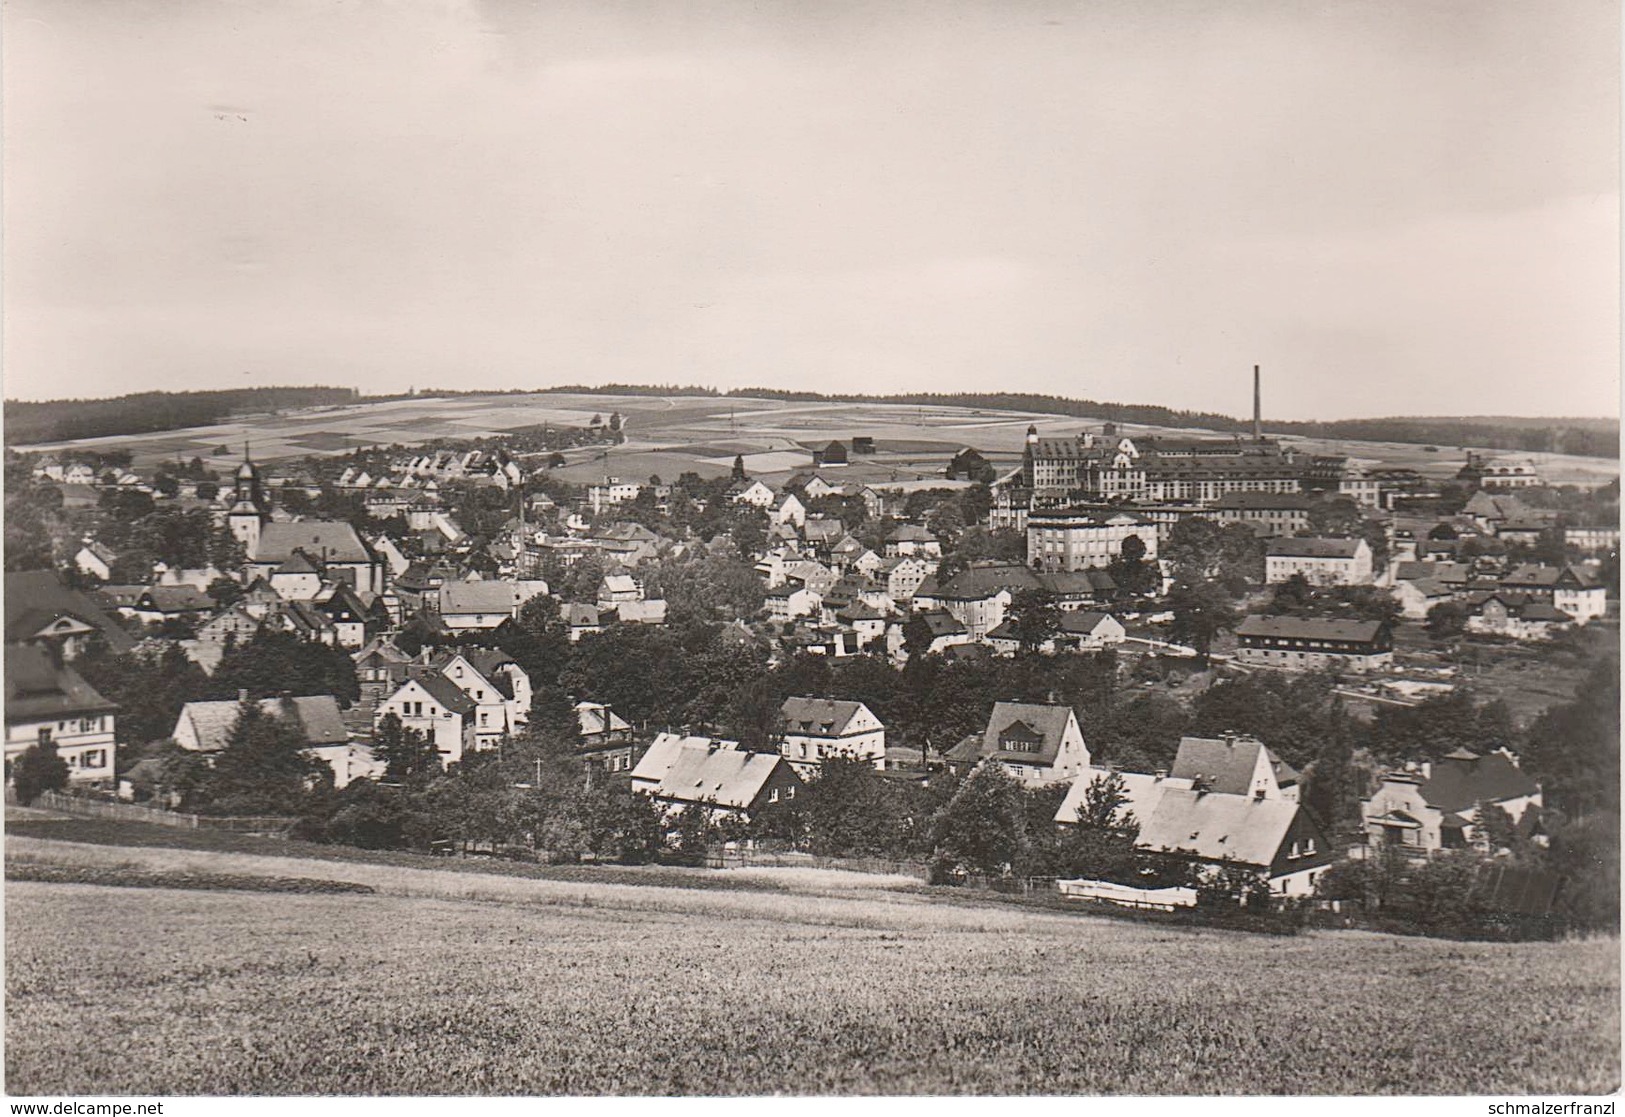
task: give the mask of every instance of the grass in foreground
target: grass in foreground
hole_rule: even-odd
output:
[[[938,904],[896,893],[832,900],[782,894],[652,892],[666,907],[630,906],[613,887],[575,885],[576,907],[405,896],[257,895],[8,883],[6,1085],[11,1094],[159,1093],[522,1094],[593,1093],[1599,1093],[1618,1087],[1619,961],[1617,940],[1544,944],[1465,944],[1348,933],[1279,939]],[[504,889],[560,892],[557,883],[509,881]]]

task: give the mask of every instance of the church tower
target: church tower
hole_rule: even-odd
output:
[[[233,503],[227,514],[227,523],[232,535],[243,545],[248,558],[254,558],[262,526],[269,518],[268,506],[264,498],[259,472],[249,456],[248,446],[245,442],[244,459],[235,474]]]

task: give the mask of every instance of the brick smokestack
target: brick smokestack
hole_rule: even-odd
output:
[[[1253,439],[1257,441],[1262,439],[1261,418],[1261,381],[1259,365],[1254,365],[1254,372]]]

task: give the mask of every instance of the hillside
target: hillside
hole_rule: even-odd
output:
[[[1619,958],[1617,941],[1487,945],[1327,931],[1286,938],[1134,923],[973,902],[941,902],[900,878],[783,870],[691,871],[704,878],[738,875],[735,889],[643,888],[637,870],[623,870],[625,883],[578,883],[294,858],[80,845],[12,836],[12,862],[354,881],[376,895],[276,895],[14,882],[7,884],[7,1088],[14,1094],[757,1094],[790,1093],[973,1094],[1594,1094],[1618,1088]],[[1516,986],[1518,1011],[1507,1013],[1503,990]]]

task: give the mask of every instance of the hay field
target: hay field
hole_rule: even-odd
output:
[[[767,874],[770,891],[643,888],[172,850],[102,849],[25,839],[17,852],[40,862],[122,859],[145,868],[205,863],[223,871],[366,879],[376,896],[278,895],[23,882],[6,884],[6,1089],[12,1094],[1097,1093],[1598,1093],[1618,1087],[1618,940],[1546,944],[1464,944],[1357,933],[1316,933],[1288,939],[1101,920],[1005,906],[942,902],[892,881]]]

